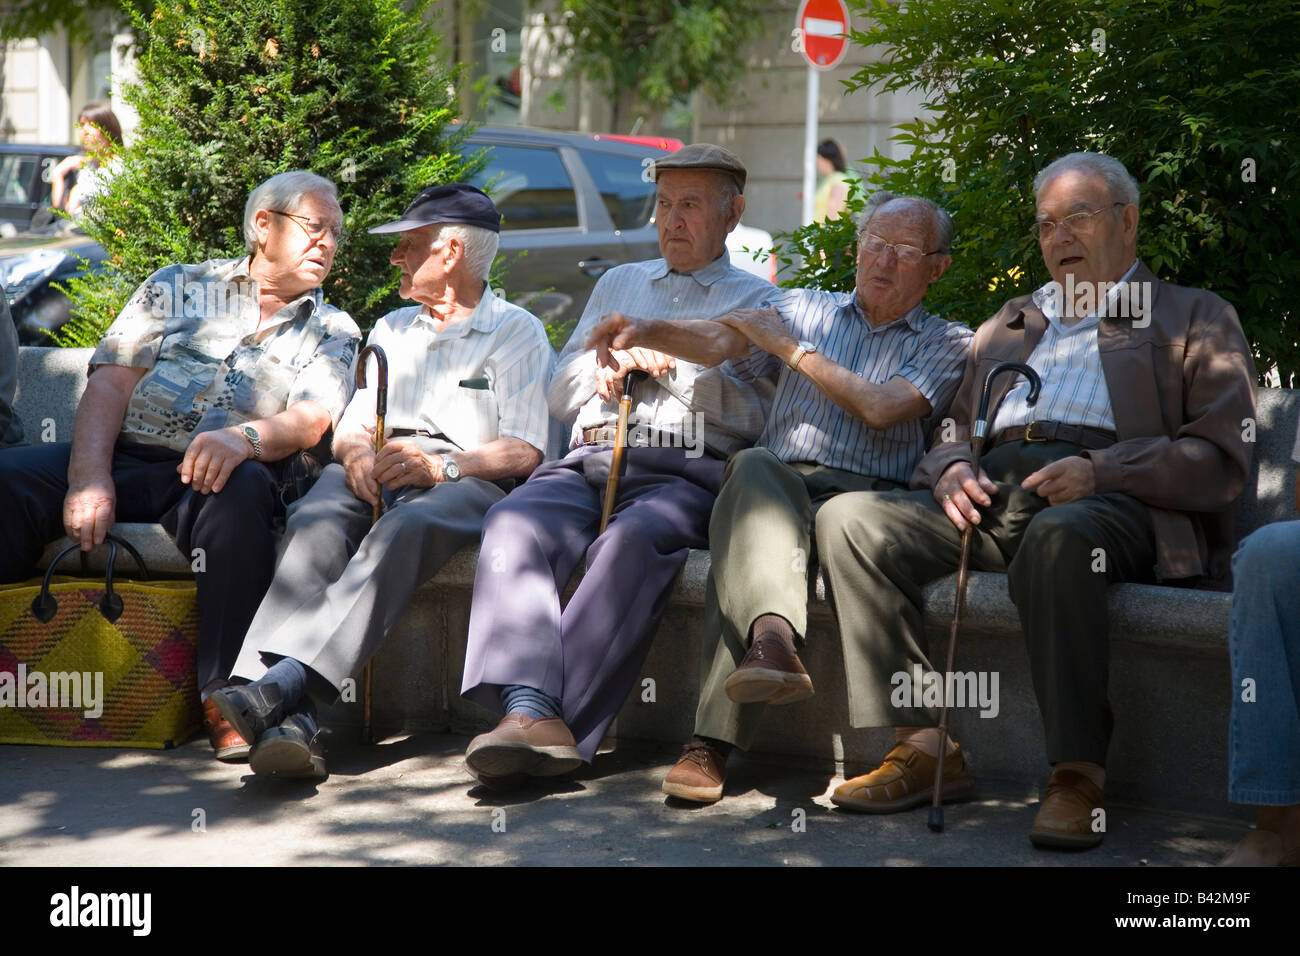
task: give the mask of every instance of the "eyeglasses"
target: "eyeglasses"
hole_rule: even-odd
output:
[[[901,263],[914,266],[926,257],[943,251],[937,250],[926,252],[919,248],[908,244],[892,244],[873,234],[869,234],[861,242],[861,247],[864,251],[873,256],[879,256],[887,249],[893,250],[894,254]]]
[[[310,240],[314,242],[319,241],[327,232],[332,235],[337,246],[342,246],[348,236],[341,226],[337,227],[324,222],[310,220],[306,217],[269,208],[267,211],[292,220],[299,225]]]
[[[1117,201],[1106,207],[1089,212],[1082,212],[1070,215],[1059,220],[1043,219],[1033,223],[1030,228],[1030,233],[1041,242],[1050,240],[1058,226],[1067,228],[1072,235],[1081,235],[1090,233],[1095,226],[1094,217],[1114,207],[1129,205],[1126,203]]]

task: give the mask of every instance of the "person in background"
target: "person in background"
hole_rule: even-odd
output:
[[[81,214],[87,204],[104,189],[110,180],[121,171],[120,153],[124,147],[120,122],[107,103],[95,102],[82,107],[77,120],[77,137],[85,152],[66,157],[54,169],[51,180],[51,206],[74,217]],[[75,181],[69,188],[67,181],[71,173],[76,173]]]
[[[848,170],[844,152],[834,139],[825,139],[818,146],[816,163],[819,179],[814,198],[814,222],[819,223],[838,218],[847,200],[850,184],[858,180],[856,174]]]

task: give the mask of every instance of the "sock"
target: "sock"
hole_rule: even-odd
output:
[[[733,748],[732,744],[728,742],[710,737],[703,737],[695,734],[692,743],[701,743],[709,745],[719,752],[723,756],[724,760],[729,756]]]
[[[282,696],[285,714],[294,713],[304,696],[307,679],[307,671],[304,665],[292,658],[283,658],[269,668],[266,674],[249,686],[258,687],[273,683],[278,686]]]
[[[782,615],[772,614],[764,614],[755,619],[752,629],[752,638],[751,643],[761,637],[777,638],[793,649],[795,645],[795,636],[791,624]]]
[[[1105,776],[1105,769],[1096,763],[1077,761],[1067,762],[1062,760],[1054,765],[1054,771],[1065,770],[1072,770],[1081,774],[1089,779],[1100,789],[1104,790]]]
[[[937,727],[895,727],[895,735],[896,743],[907,743],[928,756],[934,758],[938,758],[939,732]],[[955,752],[956,746],[949,734],[946,739],[945,754],[950,755]]]
[[[515,684],[503,686],[500,696],[505,714],[518,713],[533,719],[540,719],[561,716],[561,702],[537,689],[524,685]]]

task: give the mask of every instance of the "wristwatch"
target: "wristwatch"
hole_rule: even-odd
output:
[[[254,459],[261,459],[262,455],[262,444],[260,436],[257,430],[250,425],[242,425],[240,428],[242,434],[248,440],[252,446]]]
[[[444,477],[445,481],[456,482],[461,476],[461,470],[455,458],[448,454],[444,454],[440,456],[443,463]]]
[[[809,342],[804,341],[800,341],[795,352],[787,364],[790,369],[797,372],[800,364],[807,355],[818,351],[816,346]]]

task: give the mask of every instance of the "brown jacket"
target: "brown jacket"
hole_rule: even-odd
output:
[[[1110,395],[1119,441],[1108,449],[1082,452],[1094,462],[1096,493],[1123,492],[1149,505],[1156,533],[1157,581],[1198,578],[1202,587],[1230,587],[1235,504],[1249,474],[1253,444],[1256,374],[1250,351],[1234,309],[1214,293],[1161,282],[1141,262],[1131,281],[1152,283],[1150,324],[1139,329],[1131,318],[1104,318],[1097,328],[1101,362]],[[948,416],[956,422],[956,441],[936,441],[917,466],[909,482],[913,488],[930,488],[953,461],[970,461],[970,432],[986,374],[999,361],[1026,361],[1046,331],[1047,321],[1028,295],[1010,301],[977,329],[966,369]],[[1003,374],[994,383],[987,417],[991,425],[998,405],[1017,377]]]

